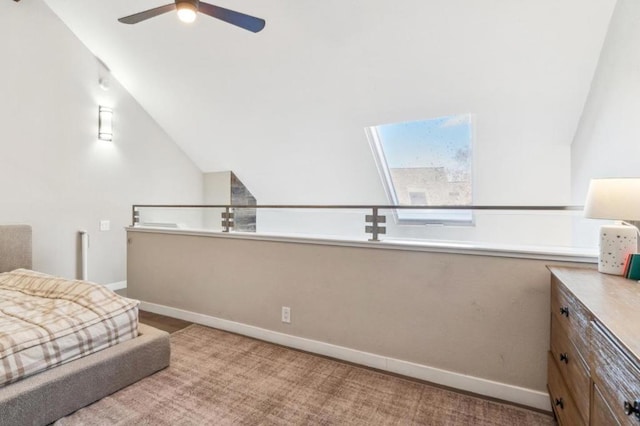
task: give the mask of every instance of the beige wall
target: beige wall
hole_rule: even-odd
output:
[[[186,310],[368,352],[538,391],[546,392],[546,355],[549,337],[549,274],[545,266],[549,261],[364,248],[248,240],[235,238],[176,235],[130,231],[128,251],[128,295],[144,301]],[[280,320],[281,306],[291,306],[292,324],[283,324]]]

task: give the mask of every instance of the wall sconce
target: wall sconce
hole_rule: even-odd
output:
[[[112,108],[105,107],[103,106],[99,106],[99,118],[98,139],[105,141],[112,141],[113,137],[112,124],[113,112]]]
[[[612,225],[603,225],[600,230],[599,255],[598,271],[616,275],[624,275],[625,262],[628,255],[637,252],[637,242],[638,228],[624,221],[640,221],[640,178],[604,178],[591,180],[585,205],[585,217],[595,219],[611,219],[618,222]]]

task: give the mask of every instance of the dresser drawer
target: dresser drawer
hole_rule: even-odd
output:
[[[549,352],[548,359],[548,384],[552,405],[560,426],[574,426],[587,425],[580,414],[559,370],[555,360],[551,352]]]
[[[558,322],[559,320],[552,314],[551,323],[551,355],[555,360],[557,368],[561,374],[567,386],[571,391],[576,407],[587,424],[589,420],[590,379],[587,370],[586,363],[566,334]]]
[[[632,361],[618,346],[597,323],[591,322],[591,333],[593,349],[591,374],[597,390],[601,393],[602,399],[606,402],[617,422],[622,425],[640,426],[640,414],[632,413],[627,415],[625,404],[630,404],[631,408],[637,402],[640,411],[640,370],[636,362]]]
[[[591,418],[590,426],[615,426],[620,424],[617,420],[615,415],[605,400],[597,385],[594,384]]]
[[[589,349],[589,343],[587,334],[590,316],[588,312],[584,307],[562,284],[556,277],[553,276],[551,290],[551,308],[553,316],[557,319],[559,325],[573,343],[585,360],[588,358]]]

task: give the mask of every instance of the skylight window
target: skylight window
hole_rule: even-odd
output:
[[[472,115],[462,114],[418,121],[388,124],[370,127],[366,129],[389,200],[392,204],[420,206],[463,206],[472,204],[472,149],[474,132]],[[473,220],[472,210],[444,210],[398,209],[396,213],[400,222],[417,223],[471,224]]]

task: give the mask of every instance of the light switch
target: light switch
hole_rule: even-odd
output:
[[[109,231],[110,229],[110,221],[108,220],[101,220],[100,223],[100,231]]]

